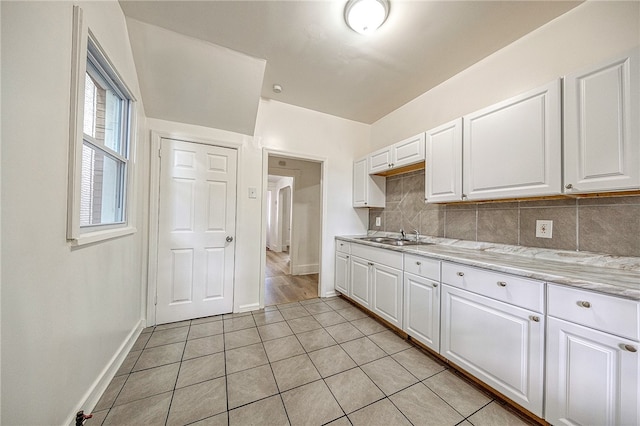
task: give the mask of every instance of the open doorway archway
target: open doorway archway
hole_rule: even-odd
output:
[[[323,162],[275,153],[265,153],[266,191],[265,197],[266,205],[264,209],[265,237],[263,278],[261,292],[261,302],[265,305],[287,303],[316,297],[320,294],[319,287],[319,279],[321,252],[322,205],[323,201],[322,178]]]

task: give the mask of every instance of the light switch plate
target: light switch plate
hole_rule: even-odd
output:
[[[249,194],[249,198],[252,199],[256,199],[257,197],[257,188],[255,187],[249,187],[248,190]]]
[[[381,227],[381,219],[380,217],[376,217],[375,220],[375,226],[379,227],[380,225]]]
[[[536,238],[552,238],[553,224],[553,220],[536,220]]]

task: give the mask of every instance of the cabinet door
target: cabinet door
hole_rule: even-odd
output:
[[[464,117],[463,150],[463,191],[470,200],[552,195],[561,194],[561,130],[560,79],[540,88],[468,115]]]
[[[564,82],[564,180],[566,193],[592,192],[631,189],[640,187],[640,107],[640,70],[638,48],[620,57],[566,76]]]
[[[377,207],[384,208],[386,197],[386,178],[381,176],[370,176],[368,172],[368,157],[354,161],[353,172],[353,207]]]
[[[335,290],[346,295],[349,295],[349,269],[350,271],[349,260],[350,256],[345,253],[337,252],[335,256],[335,279],[334,286]]]
[[[350,284],[349,293],[351,298],[363,306],[369,308],[371,300],[371,275],[370,270],[372,263],[367,260],[355,256],[351,256],[350,263]]]
[[[463,195],[462,190],[462,118],[460,118],[426,132],[426,167],[425,177],[426,201],[432,203],[462,200]]]
[[[386,171],[391,168],[392,158],[392,152],[391,147],[388,147],[377,151],[369,155],[369,165],[368,170],[369,174],[373,174]]]
[[[640,358],[638,350],[638,343],[551,317],[548,318],[546,413],[545,419],[555,425],[640,425],[639,403],[640,399]]]
[[[440,347],[440,299],[439,284],[435,281],[420,277],[416,275],[404,273],[404,331],[411,336],[435,351],[439,353]]]
[[[367,169],[367,158],[363,158],[354,162],[353,171],[353,207],[364,207],[367,200],[367,180],[368,176]]]
[[[397,269],[378,264],[374,265],[372,272],[373,303],[372,310],[381,317],[397,327],[402,329],[402,312],[403,292],[402,271]]]
[[[442,285],[441,350],[442,355],[541,418],[543,413],[544,316],[533,312],[446,285]]]
[[[404,140],[391,146],[392,154],[391,168],[396,168],[418,163],[425,160],[425,137],[424,133],[420,134]]]

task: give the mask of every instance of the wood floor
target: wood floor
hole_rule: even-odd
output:
[[[295,276],[289,275],[289,254],[285,252],[274,252],[267,249],[266,258],[265,285],[265,306],[294,302],[318,297],[317,289],[318,285],[318,274],[302,275]]]

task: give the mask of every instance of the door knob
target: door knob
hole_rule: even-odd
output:
[[[231,236],[227,236],[226,239],[227,242],[231,242],[233,241],[233,237]]]

